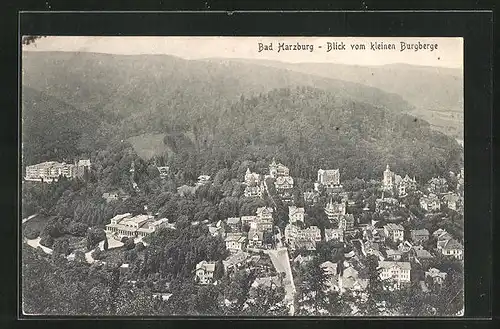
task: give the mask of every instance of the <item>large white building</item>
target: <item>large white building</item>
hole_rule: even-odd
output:
[[[410,279],[411,266],[410,262],[386,261],[380,261],[379,264],[380,272],[380,276],[381,280],[391,280],[395,281],[397,288],[402,283],[409,283],[411,278]]]
[[[326,170],[320,169],[318,171],[318,175],[317,182],[321,185],[332,186],[336,186],[340,185],[340,173],[339,169]]]
[[[395,242],[402,241],[400,242],[404,241],[404,227],[398,224],[390,223],[388,223],[383,227],[384,229],[385,236]]]
[[[157,220],[154,219],[154,216],[148,215],[141,215],[133,216],[129,213],[125,213],[116,216],[111,219],[111,223],[106,225],[106,232],[120,236],[124,236],[136,238],[137,237],[144,237],[154,232],[161,227],[166,227],[168,223],[168,219],[165,218]]]
[[[91,164],[89,159],[84,160],[80,160],[74,164],[64,163],[66,162],[61,163],[54,161],[50,161],[28,166],[26,168],[25,181],[40,181],[49,183],[58,180],[60,176],[70,179],[83,176],[84,172],[89,169]]]

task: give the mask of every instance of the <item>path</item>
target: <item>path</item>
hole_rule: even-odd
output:
[[[281,248],[277,249],[273,249],[264,251],[269,255],[272,262],[278,272],[284,272],[285,274],[284,285],[285,283],[285,301],[289,302],[290,310],[290,315],[294,315],[294,306],[293,308],[295,293],[296,291],[293,279],[289,257],[287,248]]]
[[[39,214],[34,214],[26,218],[22,219],[22,224],[23,224],[37,216]]]
[[[51,249],[40,244],[41,237],[38,237],[34,239],[26,239],[25,237],[24,241],[30,246],[36,249],[39,247],[46,253],[48,254],[52,254],[52,249]]]

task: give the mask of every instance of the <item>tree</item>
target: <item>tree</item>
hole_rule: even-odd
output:
[[[257,286],[252,293],[253,297],[248,300],[247,307],[243,310],[243,314],[250,316],[284,316],[288,315],[288,308],[284,301],[285,297],[285,289],[281,286],[276,287],[271,285],[271,286]]]
[[[328,278],[327,275],[321,266],[321,261],[319,257],[315,256],[311,261],[306,264],[303,275],[303,282],[301,286],[301,295],[299,298],[301,306],[313,309],[315,315],[319,315],[321,310],[325,309],[327,305],[327,296],[326,292],[327,288],[327,282]]]
[[[69,255],[70,253],[69,246],[69,242],[68,238],[63,237],[56,240],[55,241],[53,245],[53,253],[55,254],[59,254],[65,256]]]
[[[224,275],[224,266],[222,260],[218,260],[215,265],[214,280],[220,280]]]
[[[90,229],[89,229],[86,236],[87,248],[88,251],[92,250],[99,242],[105,240],[106,238],[106,234],[104,230],[100,228],[95,227]]]
[[[21,41],[23,45],[27,45],[34,44],[36,40],[46,37],[47,36],[23,36]]]
[[[75,236],[80,236],[80,237],[84,236],[88,229],[88,225],[84,224],[86,223],[77,222],[73,222],[69,225],[68,229],[68,233]]]
[[[145,248],[144,244],[142,242],[138,242],[135,247],[136,251],[139,252],[143,251]]]
[[[96,260],[100,260],[102,257],[102,253],[100,248],[98,247],[97,246],[91,254],[91,257]]]
[[[124,246],[126,250],[129,250],[134,249],[135,245],[134,240],[133,238],[129,238],[124,242]]]
[[[384,288],[384,284],[380,277],[380,269],[378,266],[378,258],[373,255],[369,255],[365,261],[363,274],[359,274],[368,277],[368,285],[366,291],[366,298],[359,302],[359,310],[364,315],[373,316],[380,315],[382,304],[386,303],[385,308],[390,308],[391,303],[387,303],[390,301],[390,293]]]
[[[75,256],[74,260],[77,262],[84,263],[86,262],[85,254],[80,250],[76,250],[78,251],[75,251]]]
[[[107,251],[109,247],[108,238],[106,237],[104,241],[103,247],[104,251]]]

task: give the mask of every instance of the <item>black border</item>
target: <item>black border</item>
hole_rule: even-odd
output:
[[[492,72],[492,12],[485,11],[467,12],[339,12],[295,12],[275,13],[233,11],[229,12],[179,13],[48,13],[22,13],[19,18],[21,34],[70,35],[244,35],[264,36],[268,35],[367,36],[464,36],[465,80],[465,152],[466,180],[466,234],[475,238],[466,241],[465,257],[466,287],[466,316],[491,317],[491,290],[492,232],[491,228],[492,210]],[[17,308],[17,295],[2,299],[8,308]],[[13,236],[18,237],[14,225],[7,224],[7,230],[12,227]],[[361,325],[365,318],[352,320]],[[8,151],[18,152],[13,147],[9,144]],[[311,320],[317,321],[318,317],[305,320],[304,325]],[[381,325],[391,318],[375,322]],[[17,85],[11,94],[16,95],[18,91]],[[17,186],[17,179],[11,176],[13,183]],[[288,324],[290,320],[281,320],[282,324]],[[464,322],[464,318],[450,322]],[[206,2],[204,9],[209,9],[210,5]],[[18,105],[17,96],[15,102],[10,104]],[[20,197],[15,196],[15,205]],[[73,9],[84,9],[73,5]],[[432,320],[421,320],[428,324]],[[52,5],[52,10],[60,9]],[[14,64],[19,59],[16,54]],[[432,321],[439,323],[442,319]],[[85,323],[92,325],[94,321]]]

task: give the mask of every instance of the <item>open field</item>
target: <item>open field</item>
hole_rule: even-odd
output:
[[[130,137],[128,140],[132,145],[134,149],[140,157],[146,160],[151,158],[156,155],[161,155],[165,153],[170,154],[173,152],[163,143],[164,134],[144,134],[138,136]]]

